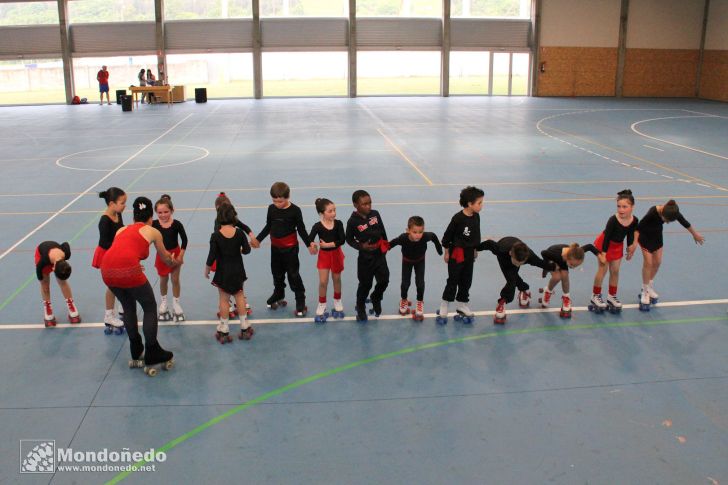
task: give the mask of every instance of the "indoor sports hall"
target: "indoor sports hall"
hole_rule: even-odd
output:
[[[0,430],[0,483],[493,484],[728,483],[728,264],[728,0],[412,0],[405,2],[286,0],[59,0],[0,3]],[[521,307],[519,286],[498,324],[496,311],[505,281],[497,256],[487,250],[476,252],[468,304],[474,319],[462,318],[451,302],[446,324],[438,316],[450,267],[430,244],[425,256],[424,319],[401,314],[402,247],[384,253],[390,274],[380,314],[356,321],[357,250],[345,243],[341,298],[346,316],[315,323],[319,281],[317,261],[299,238],[300,275],[305,286],[307,315],[296,317],[293,291],[286,287],[287,307],[267,308],[273,288],[270,237],[243,257],[253,339],[239,340],[239,318],[230,318],[231,343],[218,343],[218,291],[204,275],[219,193],[224,192],[255,235],[265,227],[271,186],[280,180],[290,185],[290,201],[301,209],[307,232],[319,220],[314,200],[330,198],[344,227],[354,210],[352,193],[366,190],[390,241],[408,230],[409,217],[422,216],[425,229],[442,239],[467,185],[484,190],[479,239],[519,238],[538,256],[553,244],[593,244],[618,209],[618,193],[631,189],[637,219],[673,200],[691,229],[677,221],[664,225],[663,260],[652,287],[660,296],[643,306],[643,251],[635,241],[633,256],[622,258],[618,288],[622,311],[590,311],[599,259],[588,251],[581,265],[570,270],[570,318],[564,318],[562,286],[556,286],[548,308],[539,303],[550,276],[528,263],[519,269],[531,301]],[[106,203],[98,194],[112,187],[122,188],[128,197],[122,220],[131,225],[135,198],[169,195],[189,240],[180,273],[183,320],[159,321],[158,342],[174,354],[174,366],[152,377],[131,366],[128,332],[106,331],[103,275],[92,266]],[[44,240],[70,244],[70,284],[81,323],[70,323],[58,282],[50,273],[50,294],[57,325],[47,327],[33,256]],[[160,282],[152,246],[143,270],[160,304]],[[103,65],[107,67],[109,96],[101,98]],[[329,281],[327,311],[332,311],[332,287]],[[406,293],[415,308],[415,284]]]

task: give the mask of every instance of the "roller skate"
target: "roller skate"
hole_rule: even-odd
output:
[[[327,318],[330,316],[327,310],[326,302],[319,302],[316,311],[314,321],[316,323],[326,323]]]
[[[550,303],[550,300],[553,294],[553,291],[549,290],[546,286],[546,288],[540,288],[538,292],[543,293],[543,296],[539,298],[539,304],[540,302],[542,308],[548,308]]]
[[[161,302],[158,309],[158,320],[163,322],[172,321],[172,316],[168,308],[167,303],[167,299],[166,295],[161,297]]]
[[[179,298],[174,298],[173,301],[173,308],[174,318],[176,322],[181,322],[185,321],[185,317],[184,312],[179,302]]]
[[[233,296],[230,297],[229,312],[229,318],[236,318],[239,314],[236,302]]]
[[[424,303],[422,300],[418,300],[416,304],[416,306],[414,310],[412,310],[412,319],[418,322],[422,322],[424,319]]]
[[[144,368],[144,361],[142,356],[144,348],[141,337],[140,335],[137,335],[136,339],[130,340],[130,344],[131,358],[128,363],[129,368]]]
[[[124,325],[122,321],[118,318],[114,316],[113,310],[106,310],[104,317],[104,326],[105,324],[104,332],[106,335],[110,335],[113,333],[117,335],[123,334],[124,330]]]
[[[652,281],[650,281],[647,287],[647,291],[649,295],[651,305],[657,304],[659,301],[659,294],[655,291],[653,286]]]
[[[246,301],[245,307],[246,311],[246,315],[248,315],[249,316],[253,314],[253,311],[251,306],[248,302],[247,304],[247,299]]]
[[[448,310],[449,302],[443,300],[439,309],[436,313],[437,313],[436,319],[436,323],[440,325],[445,325],[448,321]]]
[[[375,317],[379,317],[381,315],[382,311],[381,300],[376,300],[372,299],[371,301],[372,307],[369,311],[369,314]]]
[[[599,314],[603,313],[606,309],[607,305],[604,301],[601,293],[593,293],[592,297],[588,306],[588,310],[595,313]]]
[[[255,332],[253,327],[251,326],[253,325],[246,327],[248,328],[243,328],[243,325],[241,321],[241,329],[239,333],[238,338],[241,340],[250,340],[252,339]]]
[[[231,343],[233,340],[229,333],[229,324],[225,321],[221,321],[217,326],[215,337],[220,344]]]
[[[647,290],[647,285],[643,285],[641,292],[638,296],[639,300],[639,310],[645,312],[650,311],[651,303],[651,299],[649,294]]]
[[[343,305],[341,299],[334,299],[334,308],[332,311],[331,316],[336,319],[337,318],[344,318],[345,315]]]
[[[518,299],[520,308],[528,308],[530,305],[531,295],[530,291],[526,290],[527,291],[519,291]]]
[[[368,318],[366,309],[366,305],[356,306],[356,321],[359,322],[367,322]]]
[[[399,314],[403,316],[408,314],[411,312],[410,308],[412,304],[412,302],[411,302],[405,298],[404,298],[400,300],[399,310]]]
[[[507,317],[505,309],[506,302],[502,297],[498,302],[495,312],[494,319],[494,324],[505,325]]]
[[[305,306],[305,301],[298,301],[297,299],[296,303],[296,307],[295,312],[294,314],[296,318],[302,318],[306,316],[308,310],[306,304]]]
[[[150,377],[156,376],[158,372],[155,366],[159,365],[164,370],[169,370],[173,368],[174,364],[173,353],[162,349],[158,342],[148,345],[144,358],[144,373]]]
[[[571,302],[570,296],[566,295],[562,295],[562,304],[560,312],[560,318],[570,319],[572,315],[572,311]]]
[[[610,313],[615,314],[620,313],[622,309],[622,304],[616,295],[609,294],[607,298],[607,306]]]
[[[281,290],[274,290],[274,292],[271,296],[267,301],[268,308],[272,310],[276,310],[280,307],[284,307],[288,304],[284,299],[284,292]]]
[[[71,324],[76,324],[81,323],[81,318],[79,313],[74,303],[73,298],[67,298],[66,302],[68,310],[68,319]]]
[[[55,327],[57,323],[55,317],[53,313],[52,306],[50,301],[43,301],[44,319],[44,323],[45,327]]]
[[[453,318],[457,321],[460,321],[465,324],[472,324],[475,315],[469,308],[466,302],[459,302],[456,309],[456,313]]]

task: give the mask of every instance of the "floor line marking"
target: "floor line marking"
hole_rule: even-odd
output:
[[[12,246],[0,255],[0,260],[4,259],[7,255],[24,242],[49,223],[59,215],[85,195],[95,188],[112,175],[121,169],[125,165],[131,161],[153,144],[165,136],[190,117],[193,114],[191,113],[184,118],[128,158],[114,169],[90,186],[84,191],[73,199],[30,232],[18,241]]]
[[[433,186],[433,182],[429,178],[391,139],[385,135],[381,129],[377,128],[377,131],[387,142],[410,166],[426,181],[429,186]]]
[[[707,116],[677,116],[675,117],[666,117],[649,119],[643,120],[633,123],[630,127],[633,132],[643,137],[669,144],[693,151],[725,160],[728,160],[728,157],[717,154],[674,142],[656,137],[648,135],[636,129],[636,126],[642,123],[661,120],[673,119],[696,118],[705,117]],[[713,117],[711,114],[707,117]]]
[[[721,316],[671,320],[659,320],[644,322],[622,322],[535,327],[523,329],[493,330],[486,333],[437,341],[408,347],[390,352],[376,355],[352,362],[308,376],[263,394],[242,404],[238,405],[219,415],[199,425],[191,430],[159,447],[154,447],[155,451],[165,453],[213,426],[249,408],[292,390],[334,375],[368,364],[374,363],[417,352],[452,345],[514,335],[525,335],[558,331],[592,330],[605,329],[652,327],[668,325],[703,324],[725,319]],[[119,473],[105,484],[112,485],[120,482],[136,471],[140,467],[147,463],[144,459],[131,464],[129,470]]]
[[[666,151],[665,150],[655,147],[648,145],[644,144],[641,146],[662,152]]]
[[[658,303],[655,308],[681,307],[688,306],[728,304],[728,299],[715,299],[711,300],[668,301]],[[287,318],[257,319],[247,319],[248,323],[257,325],[280,324],[309,324],[313,323],[313,316],[302,318],[293,317]],[[218,319],[213,320],[193,320],[181,322],[158,322],[159,326],[168,327],[199,326],[216,325],[220,323]],[[536,314],[559,313],[560,307],[549,308],[507,309],[507,315],[526,314]],[[0,324],[0,330],[46,330],[42,323],[34,324]],[[65,323],[58,323],[56,328],[104,328],[105,324],[101,322],[75,324]],[[370,318],[370,321],[387,320],[412,320],[411,315],[388,314],[381,315],[377,318]],[[328,318],[327,323],[356,321],[356,316],[348,316],[341,319]],[[496,314],[494,310],[474,311],[474,316],[492,316]],[[584,306],[572,307],[572,312],[588,312],[588,308]],[[640,304],[624,304],[622,309],[638,309]],[[433,313],[425,313],[424,318],[436,318],[437,314]],[[231,326],[235,322],[231,320]]]

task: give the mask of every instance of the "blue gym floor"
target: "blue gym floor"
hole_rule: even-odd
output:
[[[725,258],[728,236],[728,104],[689,100],[491,98],[393,98],[244,100],[148,106],[127,114],[117,106],[54,106],[0,108],[0,222],[0,483],[160,483],[403,484],[482,483],[503,484],[728,483],[728,282]],[[483,238],[518,236],[538,252],[554,243],[592,242],[615,209],[615,193],[631,187],[637,199],[635,213],[639,218],[653,205],[675,198],[685,216],[707,239],[701,248],[679,224],[666,225],[664,263],[655,283],[662,300],[649,314],[637,310],[642,254],[622,265],[619,294],[626,306],[620,315],[586,312],[597,261],[589,254],[582,270],[572,271],[573,319],[558,317],[560,290],[550,311],[540,310],[535,300],[545,281],[536,267],[520,270],[535,296],[530,310],[510,303],[506,327],[494,326],[491,318],[503,279],[493,255],[482,252],[476,263],[470,306],[479,313],[474,325],[435,325],[434,315],[446,280],[446,266],[432,248],[427,255],[426,321],[419,323],[398,316],[401,255],[398,248],[388,255],[391,278],[383,318],[360,325],[351,319],[356,282],[356,253],[347,247],[343,295],[348,318],[319,325],[312,323],[317,293],[316,258],[302,251],[300,259],[311,318],[293,319],[290,308],[271,312],[264,305],[272,289],[268,241],[245,259],[256,337],[221,347],[213,337],[218,293],[202,275],[218,191],[228,192],[243,221],[259,232],[264,223],[270,184],[287,181],[309,227],[319,219],[312,202],[323,195],[337,203],[338,219],[348,220],[353,190],[368,190],[391,238],[404,231],[408,217],[417,214],[440,236],[456,210],[460,188],[472,183],[486,192],[481,221]],[[160,343],[175,353],[176,367],[153,378],[128,367],[128,337],[102,333],[104,283],[90,264],[98,236],[96,225],[104,204],[95,193],[110,186],[124,187],[130,198],[170,194],[191,239],[182,272],[182,302],[188,322],[160,327]],[[71,472],[20,474],[20,440],[55,440],[55,446],[79,451],[164,450],[168,458],[149,473]],[[70,242],[73,249],[71,286],[84,323],[70,328],[57,284],[50,286],[59,327],[45,330],[33,262],[34,246],[47,239]],[[157,290],[152,251],[146,273]]]

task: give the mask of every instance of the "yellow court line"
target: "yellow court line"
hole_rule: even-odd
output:
[[[381,129],[377,128],[378,132],[403,159],[408,162],[415,171],[426,181],[429,186],[433,186],[433,183],[412,160],[403,153],[396,144],[389,139],[382,131]]]
[[[486,199],[485,204],[499,204],[546,203],[589,202],[614,201],[616,197],[607,197],[550,198],[524,199]],[[649,201],[665,201],[670,199],[683,200],[710,199],[728,199],[728,195],[690,195],[684,196],[663,195],[659,196],[635,197],[636,200]],[[376,201],[375,206],[412,206],[435,205],[450,205],[457,206],[457,199],[443,201],[410,201],[386,202]],[[29,211],[25,212],[0,212],[0,216],[45,215],[55,213],[48,211]],[[175,212],[211,212],[216,210],[212,207],[197,207],[193,208],[175,208]],[[235,205],[236,209],[242,210],[267,209],[269,204],[261,205]],[[76,210],[74,211],[65,211],[59,215],[78,214],[88,214],[99,213],[99,210]],[[314,208],[315,204],[298,204],[299,207],[308,208]],[[348,205],[350,201],[340,202],[333,201],[339,205],[344,206]]]
[[[601,144],[597,142],[584,137],[552,127],[547,127],[547,128],[575,138],[600,147],[626,156],[643,162],[659,168],[666,171],[676,174],[689,179],[707,184],[714,188],[717,188],[723,190],[728,190],[726,188],[719,185],[674,169],[653,161],[642,158],[636,155],[625,152],[610,146]]]

